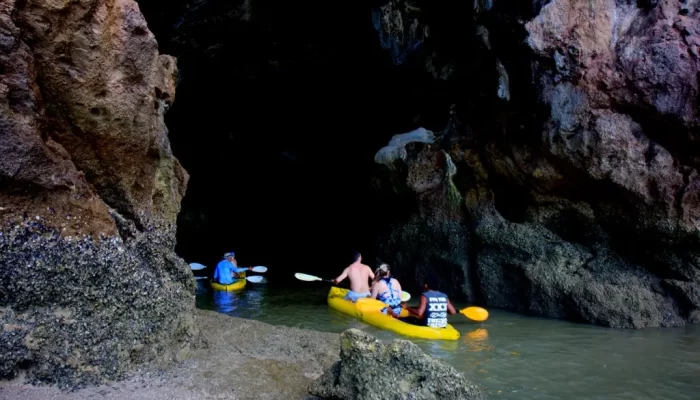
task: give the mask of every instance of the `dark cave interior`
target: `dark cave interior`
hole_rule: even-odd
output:
[[[381,2],[327,3],[316,0],[299,4],[275,0],[249,0],[244,2],[139,0],[139,4],[162,52],[177,57],[180,78],[175,101],[165,117],[173,151],[191,176],[179,218],[176,252],[187,261],[214,266],[225,251],[236,251],[240,265],[267,265],[288,274],[290,268],[332,276],[347,264],[351,250],[359,250],[370,267],[378,263],[377,238],[386,234],[393,224],[409,216],[418,207],[414,199],[398,199],[395,193],[374,187],[373,180],[382,173],[373,160],[375,154],[392,136],[421,127],[439,132],[447,126],[451,105],[458,105],[461,120],[467,121],[477,143],[506,135],[506,130],[525,130],[534,120],[531,77],[527,62],[521,49],[524,33],[515,20],[534,11],[532,5],[512,7],[502,3],[503,12],[476,19],[472,5],[456,1],[444,2],[439,9],[425,11],[431,34],[399,66],[394,63],[391,52],[382,48],[371,17]],[[504,105],[495,95],[499,75],[494,67],[497,56],[511,72],[511,104]],[[424,65],[429,55],[436,57],[436,64],[451,62],[457,66],[448,80],[436,79]],[[475,31],[478,24],[492,24],[491,47],[488,51]]]
[[[371,19],[369,4],[331,5],[315,1],[298,4],[280,1],[255,2],[252,21],[224,17],[233,7],[220,1],[199,2],[199,9],[192,3],[172,4],[160,9],[157,3],[141,1],[140,6],[163,52],[178,57],[180,77],[175,103],[165,116],[173,151],[191,177],[178,222],[177,251],[187,262],[199,262],[213,267],[225,251],[236,251],[240,265],[265,265],[286,271],[292,267],[331,276],[342,270],[354,248],[362,252],[366,263],[375,264],[374,241],[381,228],[407,210],[398,209],[372,187],[374,153],[388,142],[392,135],[420,127],[443,130],[449,109],[448,99],[434,94],[441,89],[423,68],[410,64],[395,66],[386,50],[381,49]],[[195,20],[192,24],[183,23],[182,16]]]

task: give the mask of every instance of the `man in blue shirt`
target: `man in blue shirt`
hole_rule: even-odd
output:
[[[214,273],[213,280],[221,284],[227,285],[232,283],[239,278],[238,275],[242,272],[251,270],[250,267],[241,268],[237,266],[237,262],[233,251],[228,253],[224,254],[224,259],[218,263]]]

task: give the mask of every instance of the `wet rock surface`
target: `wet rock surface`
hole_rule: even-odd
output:
[[[324,399],[349,400],[353,399],[362,400],[381,399],[394,400],[413,399],[417,400],[426,399],[483,399],[480,389],[451,367],[426,355],[417,345],[405,340],[394,340],[391,344],[385,345],[372,336],[357,329],[349,329],[340,335],[340,360],[309,387],[309,393]]]
[[[435,60],[459,66],[447,82],[456,88],[450,94],[460,124],[449,122],[433,143],[417,145],[391,168],[384,168],[380,175],[403,193],[396,201],[406,202],[406,193],[413,193],[416,210],[382,239],[382,259],[394,264],[403,277],[421,282],[420,270],[436,269],[444,275],[443,286],[453,296],[531,314],[624,328],[681,325],[698,321],[699,304],[696,294],[700,288],[700,212],[698,176],[698,79],[700,60],[696,50],[700,36],[697,2],[583,2],[556,0],[515,5],[504,2],[474,2],[474,9],[450,2],[438,9],[418,0],[386,4],[408,18],[405,8],[431,33],[424,45],[433,52],[423,67],[431,74],[436,70]],[[456,215],[452,205],[435,196],[448,191],[451,182],[432,179],[443,152],[448,152],[458,171],[452,180],[463,201]],[[429,193],[416,189],[416,176],[426,185],[442,187]],[[461,26],[447,14],[460,10],[466,20]],[[419,225],[431,233],[415,244]],[[444,233],[450,231],[458,249],[449,246]],[[392,33],[397,26],[388,24],[381,29]],[[455,39],[455,31],[470,39]]]
[[[71,391],[62,391],[54,387],[28,385],[17,381],[0,383],[0,398],[20,398],[28,400],[52,399],[59,400],[89,399],[95,398],[147,400],[190,399],[228,399],[249,400],[308,399],[307,386],[338,360],[339,348],[339,335],[271,325],[255,321],[234,318],[211,311],[196,310],[193,316],[193,323],[199,327],[205,344],[180,355],[177,364],[161,368],[154,364],[143,365],[125,380]]]
[[[174,98],[176,71],[174,58],[158,54],[157,44],[135,2],[93,0],[77,2],[9,1],[0,1],[0,249],[0,378],[26,377],[29,381],[56,383],[63,387],[76,387],[122,377],[138,364],[149,361],[168,362],[198,343],[191,315],[194,307],[194,280],[186,263],[174,254],[175,222],[188,177],[171,152],[162,115]]]
[[[169,362],[180,353],[200,344],[191,316],[194,299],[194,284],[188,265],[170,253],[174,241],[173,236],[154,231],[125,242],[118,238],[62,237],[57,231],[44,227],[41,221],[31,221],[0,233],[0,264],[5,266],[0,272],[3,308],[0,315],[3,332],[1,369],[3,378],[15,378],[22,370],[32,383],[49,382],[64,387],[79,387],[100,382],[102,378],[122,379],[134,366],[146,362]]]

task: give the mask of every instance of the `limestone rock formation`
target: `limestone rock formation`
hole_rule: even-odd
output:
[[[407,155],[405,146],[411,143],[433,143],[435,139],[433,132],[429,131],[422,127],[413,131],[393,136],[388,145],[379,150],[376,154],[374,159],[376,163],[383,164],[391,168],[397,160],[405,160]]]
[[[387,250],[385,260],[396,267],[417,270],[462,268],[446,278],[446,291],[492,307],[502,307],[526,313],[618,327],[674,326],[700,321],[700,259],[699,94],[700,59],[697,49],[700,38],[700,3],[695,1],[630,2],[553,0],[519,8],[498,2],[475,2],[473,39],[458,43],[474,62],[461,64],[460,79],[452,83],[456,88],[471,83],[479,90],[456,105],[466,110],[465,128],[453,130],[450,140],[415,149],[405,157],[403,171],[433,169],[426,164],[419,168],[419,153],[437,162],[440,153],[447,151],[457,166],[456,184],[465,201],[459,217],[444,213],[437,218],[445,203],[431,202],[403,224],[398,224],[386,247],[403,250],[394,256]],[[459,249],[451,249],[441,234],[422,253],[405,236],[421,224],[431,226],[431,232],[451,231]],[[424,21],[446,21],[436,8]],[[449,26],[430,25],[431,32],[449,31]],[[390,3],[401,13],[400,1]],[[411,175],[404,171],[403,180],[410,181]],[[479,80],[468,81],[470,72]],[[419,201],[425,195],[416,190]]]
[[[416,51],[422,44],[424,39],[429,36],[429,32],[421,22],[417,16],[423,11],[414,4],[418,2],[409,1],[387,2],[372,10],[372,20],[374,28],[377,30],[382,48],[390,52],[393,62],[398,65],[405,63],[410,55]]]
[[[190,322],[195,285],[188,267],[174,252],[174,224],[189,177],[172,154],[162,116],[174,98],[177,71],[174,58],[158,54],[158,46],[134,0],[85,0],[74,2],[1,0],[0,5],[0,171],[0,323],[3,339],[0,343],[0,378],[13,378],[24,368],[30,380],[75,385],[123,375],[133,364],[152,359],[170,359],[188,345],[193,329]]]
[[[356,329],[350,329],[341,334],[341,343],[340,360],[312,384],[309,389],[310,394],[326,399],[345,400],[371,400],[375,399],[398,400],[426,400],[430,399],[455,400],[483,399],[481,390],[453,368],[427,355],[414,343],[404,340],[394,340],[390,345],[385,345],[371,335]]]

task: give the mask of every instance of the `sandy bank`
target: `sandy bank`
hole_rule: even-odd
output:
[[[180,363],[164,370],[153,367],[144,368],[125,381],[67,392],[54,387],[40,387],[24,384],[21,378],[10,382],[0,382],[0,399],[53,400],[84,399],[131,399],[135,400],[216,399],[307,399],[307,385],[339,359],[339,335],[271,325],[260,322],[230,317],[210,311],[196,310],[196,321],[208,343],[206,348],[194,350]]]

